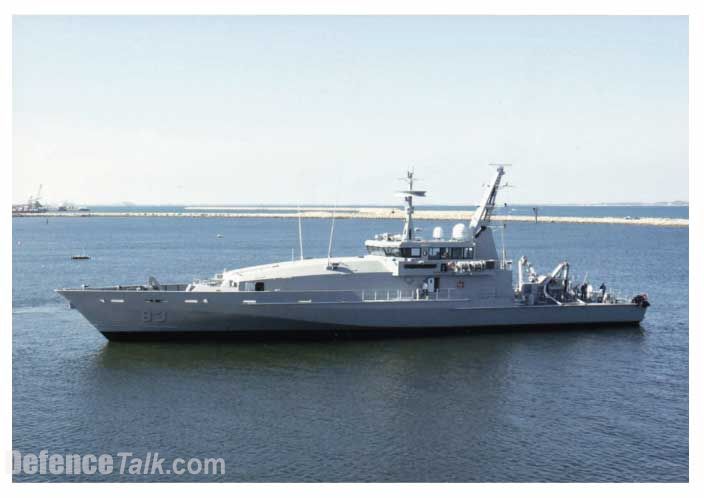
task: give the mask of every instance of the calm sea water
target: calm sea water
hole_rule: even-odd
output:
[[[150,274],[165,282],[183,282],[234,267],[290,258],[298,230],[291,220],[264,219],[70,218],[44,219],[15,218],[13,224],[13,447],[23,452],[94,453],[132,452],[137,456],[156,451],[167,458],[224,457],[227,473],[219,477],[127,476],[81,476],[82,480],[368,481],[686,481],[688,477],[688,229],[638,226],[541,224],[510,224],[504,235],[510,258],[526,254],[541,271],[549,271],[563,258],[598,285],[602,281],[628,292],[647,291],[653,304],[640,328],[500,332],[429,338],[294,343],[110,344],[52,290],[57,287],[145,282]],[[397,221],[337,220],[335,254],[362,254],[362,241],[373,234],[401,229]],[[328,220],[303,220],[306,256],[323,256],[327,250]],[[84,250],[94,258],[89,261],[71,261],[70,255]],[[15,480],[72,480],[66,477],[23,476]]]

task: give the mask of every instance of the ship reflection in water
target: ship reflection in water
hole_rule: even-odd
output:
[[[642,433],[642,420],[651,414],[636,394],[644,387],[628,373],[644,344],[645,331],[635,328],[514,333],[505,332],[404,340],[181,344],[171,343],[106,343],[100,351],[82,389],[91,401],[83,409],[102,420],[111,420],[110,428],[123,445],[140,448],[155,441],[167,441],[172,451],[202,454],[218,450],[234,471],[225,480],[289,481],[294,480],[352,481],[561,480],[618,480],[641,463],[640,445],[654,443],[659,436]],[[612,461],[625,453],[631,456],[615,468]]]

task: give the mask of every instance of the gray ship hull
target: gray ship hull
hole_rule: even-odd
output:
[[[217,337],[234,339],[271,336],[294,338],[325,335],[365,336],[378,335],[410,335],[493,328],[543,327],[607,324],[637,324],[644,318],[645,308],[631,303],[608,304],[604,303],[528,305],[516,303],[502,305],[466,300],[360,300],[358,294],[344,291],[295,293],[279,292],[181,292],[96,290],[62,290],[58,291],[102,333],[111,340],[147,339],[159,340],[173,338],[195,340]]]

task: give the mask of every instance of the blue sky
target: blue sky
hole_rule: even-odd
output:
[[[510,203],[648,202],[688,199],[688,18],[684,17],[283,17],[15,17],[13,23],[13,200],[23,200],[43,182],[47,200],[86,203],[182,203],[325,202],[392,203],[404,169],[413,165],[429,195],[426,203],[473,203],[491,172],[488,162],[510,162]]]

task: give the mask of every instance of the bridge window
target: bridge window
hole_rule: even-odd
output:
[[[427,249],[427,258],[431,260],[444,259],[454,259],[458,260],[465,259],[473,259],[473,248],[469,247],[457,247],[453,248],[445,247],[431,247]],[[424,247],[423,252],[425,256],[426,249]]]
[[[418,247],[415,247],[411,248],[401,248],[401,256],[407,258],[419,258],[421,255],[421,249]]]
[[[264,282],[256,282],[255,285],[255,291],[264,291],[265,287]]]

